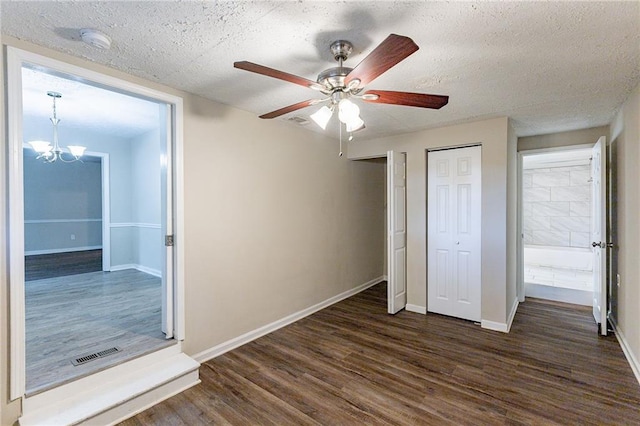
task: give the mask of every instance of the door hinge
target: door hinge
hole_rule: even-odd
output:
[[[165,246],[174,246],[174,235],[166,235],[165,238]]]

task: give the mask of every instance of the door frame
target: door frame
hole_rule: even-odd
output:
[[[172,176],[173,182],[173,226],[175,242],[172,265],[174,282],[173,287],[174,339],[184,340],[184,246],[183,137],[183,101],[181,97],[163,92],[125,80],[10,46],[6,47],[7,124],[8,144],[7,167],[9,207],[8,223],[9,243],[9,317],[10,331],[9,335],[10,349],[10,401],[24,396],[26,383],[25,299],[24,284],[24,210],[22,148],[23,144],[22,123],[22,68],[25,64],[76,77],[113,91],[133,94],[169,106],[172,127],[170,136],[173,152]]]
[[[519,302],[525,302],[524,264],[524,222],[523,199],[523,160],[525,156],[554,152],[593,148],[595,143],[588,144],[581,144],[544,148],[540,148],[518,151],[517,164],[517,233],[517,237],[516,291]]]

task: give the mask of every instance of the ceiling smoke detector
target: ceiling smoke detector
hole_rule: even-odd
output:
[[[94,47],[105,50],[109,49],[111,45],[111,39],[107,35],[102,32],[98,30],[85,28],[80,30],[80,36],[83,42]]]

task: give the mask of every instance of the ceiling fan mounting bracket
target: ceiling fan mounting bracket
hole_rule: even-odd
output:
[[[351,53],[353,49],[353,45],[349,41],[343,40],[336,40],[330,45],[330,49],[336,61],[343,61],[347,59]]]

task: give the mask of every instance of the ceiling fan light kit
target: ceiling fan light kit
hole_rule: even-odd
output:
[[[325,99],[313,99],[300,102],[260,116],[260,118],[271,119],[309,106],[328,101],[331,106],[323,106],[309,117],[324,130],[336,109],[340,123],[344,124],[347,132],[352,133],[365,127],[364,121],[360,116],[360,109],[350,98],[372,103],[409,106],[422,108],[439,109],[448,103],[448,96],[417,93],[375,90],[363,93],[364,87],[379,76],[418,50],[419,48],[410,37],[391,34],[354,68],[344,67],[343,63],[353,51],[353,45],[345,40],[338,40],[331,43],[330,50],[338,65],[321,72],[315,81],[246,61],[234,62],[234,67],[307,87],[326,95]]]

